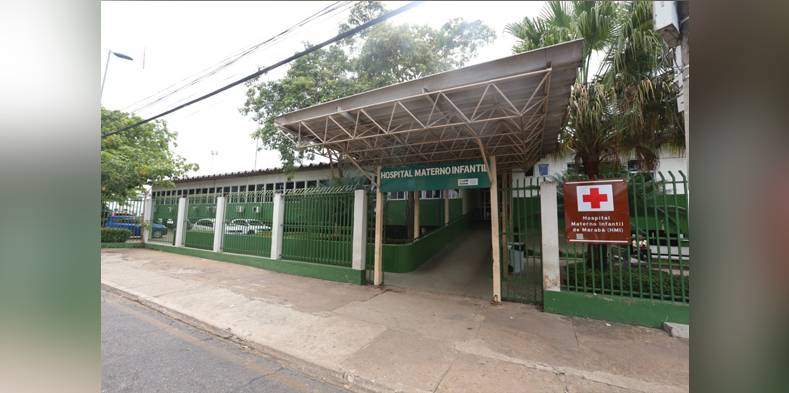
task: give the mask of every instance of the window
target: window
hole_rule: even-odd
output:
[[[282,190],[284,187],[284,183],[280,182],[275,184],[275,189],[278,190]]]
[[[641,170],[641,166],[638,160],[628,160],[627,163],[627,168],[628,172],[636,172],[640,170]]]
[[[286,183],[285,184],[285,189],[289,190],[294,188],[294,183],[292,182],[288,182]]]
[[[244,184],[243,186],[240,186],[240,190],[238,191],[242,192],[245,192],[247,188]]]
[[[390,200],[405,200],[406,198],[406,192],[401,191],[399,192],[388,192],[387,195],[387,199]]]
[[[265,189],[269,191],[274,189],[274,185],[273,183],[269,183],[265,185]]]
[[[448,194],[448,199],[459,199],[461,198],[459,190],[453,189],[449,190],[447,190]]]
[[[545,163],[543,163],[537,165],[538,171],[538,175],[541,176],[548,176],[549,172],[549,164]]]
[[[442,195],[441,190],[425,190],[421,191],[420,199],[441,199]]]
[[[295,184],[295,188],[300,189],[305,187],[305,182],[303,181],[297,181]]]
[[[524,176],[534,176],[534,166],[530,167],[526,170],[524,172]]]
[[[193,195],[195,193],[195,189],[189,189],[188,192],[189,195]]]
[[[313,180],[309,181],[307,181],[306,186],[308,188],[312,188],[317,186],[317,181]]]
[[[225,186],[223,192],[225,193],[229,193],[231,191],[231,187],[227,186]]]
[[[256,186],[256,190],[258,191],[261,191],[265,189],[265,184],[259,184]]]
[[[207,194],[208,192],[208,188],[203,188],[202,190],[203,194]]]
[[[238,192],[239,188],[238,186],[232,186],[230,192]]]

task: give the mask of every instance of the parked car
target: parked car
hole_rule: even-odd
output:
[[[229,226],[235,228],[241,229],[240,233],[250,234],[249,235],[271,231],[271,226],[262,222],[262,221],[254,219],[234,219],[230,221]],[[227,225],[226,227],[226,233],[227,231]]]
[[[117,228],[126,229],[130,231],[132,235],[137,237],[141,236],[141,226],[138,217],[126,215],[114,215],[108,217],[104,223],[104,227],[109,228]],[[152,223],[152,236],[155,238],[160,238],[167,234],[167,228],[163,225],[156,223]]]
[[[213,232],[215,229],[215,218],[205,218],[203,219],[199,219],[193,224],[189,230],[205,232]],[[224,233],[246,233],[246,228],[242,226],[230,223],[224,225]]]

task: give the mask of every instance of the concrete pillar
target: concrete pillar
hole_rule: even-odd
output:
[[[224,230],[225,215],[225,211],[226,205],[224,195],[216,198],[216,210],[214,226],[213,251],[216,252],[221,252],[223,248]]]
[[[352,244],[352,268],[355,270],[364,270],[366,262],[367,236],[367,197],[365,189],[354,190],[354,206]]]
[[[174,246],[178,247],[183,247],[185,239],[187,222],[188,202],[186,197],[181,197],[178,201],[178,205],[176,225],[176,230]]]
[[[450,213],[449,194],[449,190],[443,190],[442,194],[443,194],[444,217],[444,225],[447,226],[450,220]]]
[[[142,242],[147,243],[150,239],[152,227],[152,218],[153,200],[150,198],[145,198],[143,205],[143,218]]]
[[[275,193],[273,196],[273,209],[272,220],[271,243],[271,251],[270,258],[274,260],[281,259],[284,227],[284,203],[283,194],[279,193]]]
[[[498,192],[496,161],[495,156],[491,156],[489,166],[490,188],[490,205],[491,227],[492,265],[493,290],[492,299],[493,303],[501,303],[501,278],[500,255],[500,242]]]
[[[465,215],[468,213],[469,209],[469,202],[470,204],[469,197],[470,191],[466,189],[461,189],[460,192],[461,201],[462,205],[462,214]]]
[[[374,256],[374,268],[373,281],[375,286],[380,286],[383,282],[382,257],[383,231],[384,198],[383,194],[380,190],[380,174],[381,168],[379,165],[377,172],[376,202],[375,231]]]
[[[413,214],[414,229],[413,238],[414,240],[418,239],[421,235],[420,210],[420,197],[421,191],[414,191],[413,194],[414,205]]]
[[[543,283],[543,289],[547,291],[560,291],[560,277],[559,244],[558,213],[557,206],[557,186],[555,181],[547,177],[540,186],[542,253]]]

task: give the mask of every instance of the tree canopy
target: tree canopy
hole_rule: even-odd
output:
[[[396,25],[385,23],[375,25],[358,36],[344,40],[339,44],[313,52],[294,61],[283,78],[275,81],[249,83],[246,102],[240,110],[261,125],[252,136],[261,140],[262,147],[279,150],[285,168],[293,168],[294,164],[305,158],[312,159],[316,153],[327,154],[331,164],[340,159],[331,152],[318,152],[314,151],[296,152],[290,141],[282,137],[274,127],[273,120],[277,116],[309,106],[391,84],[410,80],[462,66],[477,54],[479,48],[495,39],[494,31],[479,21],[468,21],[453,19],[436,29],[423,25],[404,24]],[[339,31],[345,31],[387,12],[379,2],[367,1],[357,3],[353,8],[347,21],[339,26]]]
[[[171,152],[171,146],[175,147],[176,133],[169,130],[164,121],[154,121],[101,139],[101,194],[103,202],[120,201],[133,197],[143,190],[143,185],[147,184],[163,186],[173,185],[172,180],[198,168],[196,164],[187,163],[185,159]],[[119,111],[112,111],[101,107],[101,132],[108,132],[138,122],[141,118]]]
[[[583,59],[577,82],[573,87],[567,123],[560,134],[561,154],[571,152],[587,176],[598,177],[602,163],[617,163],[621,157],[632,154],[645,169],[654,169],[657,163],[659,151],[664,148],[679,150],[684,146],[684,131],[675,100],[679,93],[675,78],[672,53],[654,30],[651,2],[642,1],[620,3],[601,1],[577,1],[569,2],[549,1],[540,16],[508,25],[506,30],[520,40],[513,48],[515,53],[579,38],[584,38]],[[595,74],[589,77],[592,53],[602,53],[603,61]]]

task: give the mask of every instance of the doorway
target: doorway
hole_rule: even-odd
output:
[[[489,199],[489,189],[468,189],[464,196],[468,199],[466,217],[467,223],[462,233],[446,244],[434,255],[423,264],[413,271],[405,273],[386,272],[384,280],[385,285],[396,288],[471,297],[489,300],[492,292],[490,208]]]

